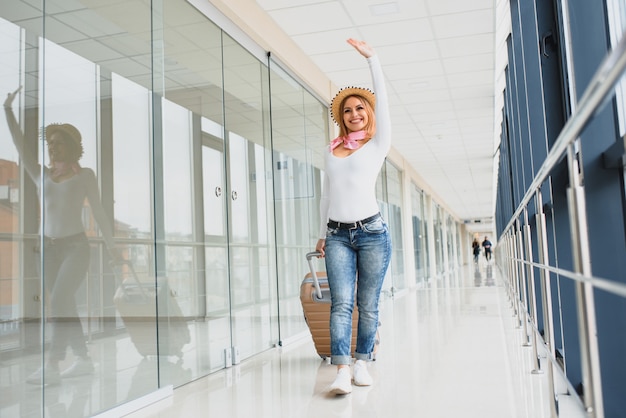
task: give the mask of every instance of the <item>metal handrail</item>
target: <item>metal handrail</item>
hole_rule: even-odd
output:
[[[568,392],[573,394],[577,393],[576,389],[566,376],[565,370],[559,367],[554,368],[560,377]],[[542,353],[550,363],[557,364],[558,361],[554,354],[544,344],[540,347],[542,347]],[[584,405],[581,399],[577,396],[572,396],[572,400],[580,410],[584,410]],[[531,322],[530,324],[533,329],[533,333],[536,335],[541,335],[540,331],[536,325]]]
[[[559,276],[569,278],[575,281],[583,283],[590,283],[595,287],[618,296],[624,297],[626,300],[626,284],[624,284],[607,279],[595,276],[589,276],[558,268],[547,265],[534,262],[530,262],[523,259],[515,258],[511,260],[517,262],[554,273]]]

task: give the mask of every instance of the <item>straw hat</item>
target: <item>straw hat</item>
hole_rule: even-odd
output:
[[[68,137],[73,141],[75,146],[71,158],[75,158],[77,162],[82,156],[84,152],[84,149],[82,145],[82,137],[78,129],[74,126],[70,124],[66,123],[53,123],[45,127],[44,132],[45,141],[49,141],[51,137],[54,133],[61,133],[64,137]]]
[[[356,87],[345,87],[340,89],[331,102],[331,115],[333,119],[338,126],[341,126],[342,120],[342,112],[340,108],[341,104],[346,97],[353,96],[359,96],[364,98],[370,105],[374,110],[376,101],[374,93],[370,90],[366,88]]]
[[[62,124],[54,123],[49,125],[45,129],[45,139],[48,140],[54,133],[59,132],[72,139],[77,145],[81,145],[82,139],[81,135],[77,128],[70,124],[64,123]]]

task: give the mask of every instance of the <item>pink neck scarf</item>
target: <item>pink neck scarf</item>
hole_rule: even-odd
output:
[[[79,173],[81,168],[78,162],[66,163],[68,162],[54,162],[52,165],[50,174],[51,178],[55,181],[71,172],[73,172],[75,175]]]
[[[344,148],[349,149],[356,149],[360,145],[356,142],[366,138],[367,133],[362,130],[358,131],[352,132],[346,136],[342,137],[338,137],[331,141],[330,146],[331,151],[343,143]]]

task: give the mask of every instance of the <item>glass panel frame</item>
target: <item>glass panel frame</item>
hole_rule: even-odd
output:
[[[401,291],[407,288],[406,277],[404,269],[404,247],[403,236],[402,213],[402,171],[387,159],[385,163],[386,196],[386,200],[388,207],[387,221],[389,226],[391,242],[392,242],[392,254],[389,271],[392,277],[393,289],[394,292]]]
[[[225,33],[223,39],[225,132],[228,214],[231,315],[231,329],[233,349],[233,359],[236,363],[273,346],[279,341],[279,328],[277,316],[277,296],[275,279],[274,214],[273,201],[271,140],[269,128],[269,71],[266,63],[262,63]]]

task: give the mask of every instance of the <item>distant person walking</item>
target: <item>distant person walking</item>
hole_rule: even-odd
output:
[[[477,238],[474,238],[473,242],[472,243],[472,250],[474,258],[474,263],[478,263],[480,252],[480,243],[479,243]]]
[[[485,253],[485,257],[487,261],[490,261],[492,257],[492,244],[489,240],[487,236],[486,235],[482,243],[482,247],[484,248]]]

